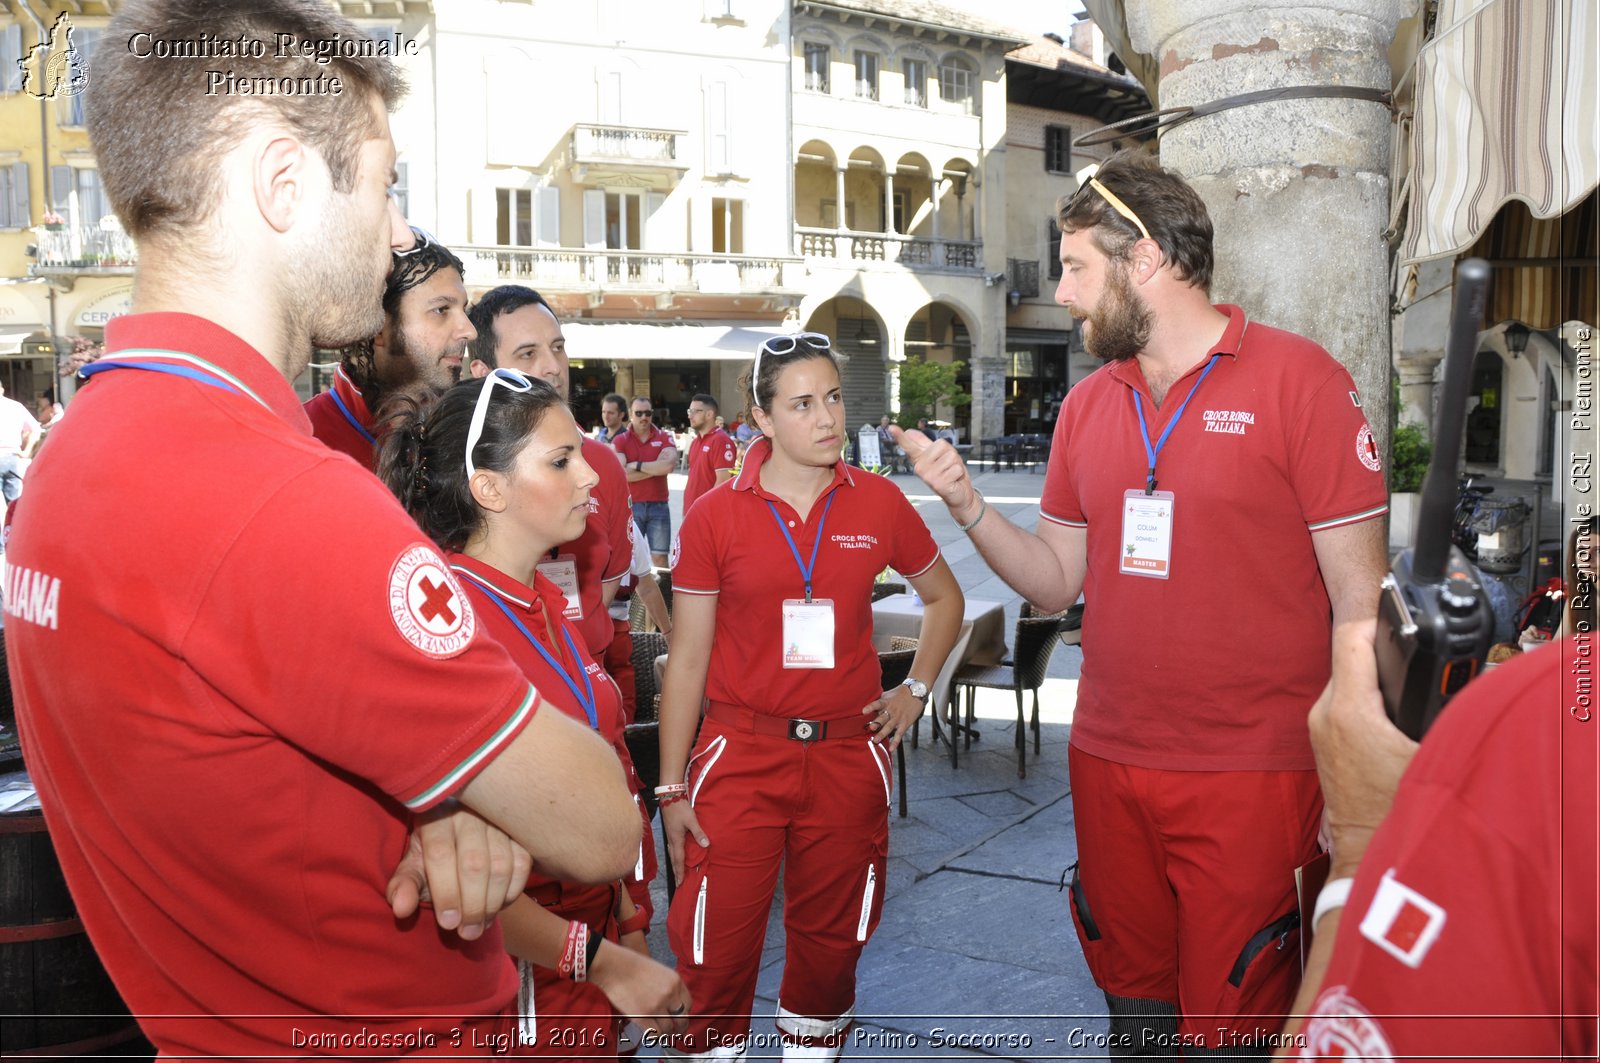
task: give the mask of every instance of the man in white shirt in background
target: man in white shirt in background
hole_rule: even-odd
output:
[[[5,396],[4,386],[0,383],[0,490],[7,506],[18,498],[22,489],[22,477],[26,466],[23,460],[33,439],[41,429],[40,423],[28,409],[20,403]]]

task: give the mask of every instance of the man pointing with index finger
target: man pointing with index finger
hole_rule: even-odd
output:
[[[1107,998],[1111,1033],[1120,1043],[1262,1052],[1292,1001],[1298,974],[1295,869],[1315,857],[1321,805],[1305,718],[1329,674],[1331,623],[1373,616],[1383,564],[1384,480],[1354,384],[1340,364],[1309,340],[1248,320],[1241,307],[1211,304],[1212,228],[1204,203],[1186,183],[1148,157],[1118,155],[1059,209],[1063,274],[1056,298],[1083,324],[1085,347],[1106,363],[1069,392],[1056,425],[1036,530],[1030,533],[991,511],[953,447],[915,432],[895,433],[920,478],[940,496],[993,570],[1045,611],[1059,611],[1085,597],[1082,668],[1069,752],[1079,862],[1072,881],[1073,916],[1089,968]]]

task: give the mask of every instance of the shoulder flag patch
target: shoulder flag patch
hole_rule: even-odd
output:
[[[1348,394],[1352,401],[1353,405],[1357,408],[1362,408],[1362,403],[1358,391],[1351,390]]]
[[[1360,931],[1363,936],[1411,968],[1419,968],[1426,955],[1439,937],[1446,922],[1446,912],[1442,907],[1394,878],[1394,873],[1392,868],[1385,873],[1377,891],[1360,924]]]

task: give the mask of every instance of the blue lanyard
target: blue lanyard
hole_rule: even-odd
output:
[[[268,403],[237,378],[209,362],[186,352],[157,349],[131,349],[120,352],[122,358],[102,359],[91,363],[78,370],[78,376],[86,381],[95,375],[116,369],[132,369],[149,371],[182,378],[232,393],[245,395],[270,411]],[[153,356],[191,364],[175,364],[169,361],[148,360],[142,356]]]
[[[788,544],[804,579],[806,602],[812,602],[812,579],[818,551],[823,537],[823,529],[829,509],[836,493],[830,493],[818,525],[809,564],[802,561],[795,541],[773,503],[768,499],[767,504]]]
[[[563,626],[562,634],[574,662],[579,667],[583,682],[582,691],[565,668],[528,629],[502,599],[501,595],[476,575],[458,566],[451,566],[454,570],[466,577],[476,586],[483,591],[514,625],[547,663],[559,673],[569,690],[585,713],[591,728],[598,730],[598,716],[592,684],[568,630]]]
[[[339,411],[350,425],[370,444],[376,445],[376,439],[367,429],[362,426],[340,396],[336,385],[330,389],[329,393]]]
[[[1214,366],[1220,356],[1214,353],[1189,393],[1175,412],[1155,444],[1152,446],[1140,395],[1136,387],[1132,389],[1133,399],[1139,421],[1139,425],[1148,461],[1148,474],[1145,492],[1148,496],[1155,491],[1157,482],[1155,476],[1157,457],[1198,388]]]

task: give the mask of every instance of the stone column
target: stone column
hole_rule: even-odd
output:
[[[1345,97],[1256,103],[1196,119],[1165,134],[1160,141],[1163,164],[1185,175],[1206,202],[1217,232],[1213,301],[1238,303],[1256,320],[1308,336],[1332,352],[1352,372],[1374,431],[1387,453],[1390,394],[1389,248],[1381,235],[1389,219],[1390,112],[1380,103]],[[1392,83],[1387,51],[1399,20],[1412,12],[1417,0],[1319,0],[1263,5],[1257,0],[1127,0],[1126,11],[1131,45],[1160,60],[1160,101],[1163,108],[1197,105],[1268,88],[1328,85],[1389,89]]]
[[[1395,365],[1399,375],[1401,408],[1397,415],[1400,422],[1417,424],[1431,435],[1435,412],[1435,378],[1444,354],[1452,300],[1451,283],[1455,261],[1446,258],[1418,265],[1414,291],[1409,296],[1413,301],[1396,319],[1394,334]]]
[[[886,234],[893,234],[897,232],[894,222],[893,210],[894,200],[894,171],[886,167],[884,173],[884,220],[883,229]]]
[[[845,195],[846,191],[846,167],[841,166],[836,168],[836,230],[842,233],[847,229],[846,220],[847,216]]]
[[[933,174],[931,184],[931,204],[932,238],[936,243],[941,239],[940,213],[943,178],[941,174]]]

